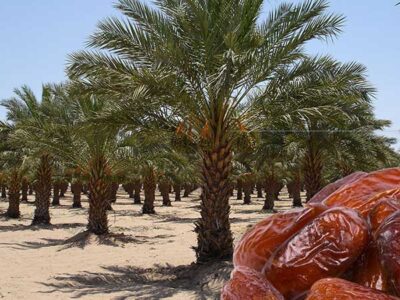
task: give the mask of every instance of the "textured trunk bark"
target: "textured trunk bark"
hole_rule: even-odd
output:
[[[134,204],[141,204],[141,199],[140,195],[142,184],[140,180],[135,180],[134,183]]]
[[[72,207],[75,208],[82,208],[81,199],[82,184],[78,181],[71,184],[71,191],[73,195],[73,203]]]
[[[98,235],[107,234],[109,231],[108,227],[107,208],[109,204],[108,198],[109,194],[109,184],[107,180],[107,176],[110,175],[110,172],[106,158],[100,155],[92,159],[89,165],[89,180],[88,184],[89,194],[89,206],[88,231]]]
[[[19,207],[20,205],[20,197],[21,181],[21,177],[18,170],[13,170],[10,175],[9,186],[9,204],[8,209],[6,215],[10,218],[19,218],[20,216],[20,211]]]
[[[29,186],[28,182],[26,178],[23,178],[21,184],[21,201],[23,202],[27,202],[28,200],[28,190]]]
[[[343,164],[340,166],[341,174],[342,176],[340,177],[345,177],[355,172],[355,171],[352,167],[348,165]]]
[[[163,206],[171,206],[171,203],[169,195],[170,188],[170,184],[166,181],[161,181],[159,184],[159,189],[162,196],[163,202],[162,200]]]
[[[111,202],[115,203],[117,199],[117,194],[119,186],[120,185],[116,182],[112,182],[111,185]]]
[[[179,184],[174,184],[175,202],[176,201],[181,201],[181,185]]]
[[[52,204],[53,206],[57,206],[60,205],[60,183],[54,183],[53,186],[53,195]]]
[[[275,184],[276,186],[276,181],[272,176],[268,176],[265,181],[265,198],[264,205],[262,209],[271,212],[275,212],[274,207],[274,202],[276,198],[276,189]]]
[[[308,202],[317,192],[319,192],[322,187],[322,171],[323,167],[322,160],[322,154],[319,150],[315,150],[310,147],[307,152],[305,157],[304,166],[304,181],[306,193],[306,198]]]
[[[229,202],[229,191],[230,187],[229,176],[231,172],[232,153],[230,144],[224,144],[214,148],[212,151],[203,152],[202,180],[201,207],[201,217],[195,224],[195,231],[197,234],[197,246],[195,249],[198,263],[204,262],[216,259],[231,259],[233,251],[233,241],[229,218],[230,209]]]
[[[155,173],[153,169],[149,169],[144,179],[143,185],[145,197],[143,206],[142,210],[143,214],[155,214],[154,205],[155,198],[156,182],[156,178]]]
[[[32,222],[33,225],[42,224],[46,225],[50,224],[50,217],[49,210],[51,193],[52,181],[52,170],[50,158],[49,154],[45,154],[41,156],[40,161],[38,168],[36,172],[35,195],[35,207],[34,218]]]

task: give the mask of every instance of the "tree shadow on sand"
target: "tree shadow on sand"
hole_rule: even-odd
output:
[[[42,226],[36,226],[19,224],[3,226],[0,226],[0,232],[4,232],[11,231],[15,232],[16,231],[28,231],[49,230],[68,229],[72,229],[86,226],[86,224],[84,223],[66,223],[64,224],[58,224]]]
[[[83,249],[89,245],[103,245],[117,247],[124,247],[125,244],[132,243],[141,244],[146,242],[146,240],[135,237],[121,233],[110,233],[105,235],[99,236],[93,234],[87,231],[83,231],[67,239],[49,239],[47,238],[41,239],[41,242],[27,242],[15,244],[16,243],[0,243],[0,245],[8,246],[13,249],[20,250],[39,249],[43,248],[61,246],[57,251],[62,251],[71,248],[79,248]],[[146,238],[150,240],[150,236]]]
[[[85,272],[78,274],[68,274],[55,277],[53,282],[42,282],[41,284],[49,288],[47,291],[41,291],[41,293],[48,293],[59,292],[68,293],[70,298],[78,298],[89,295],[102,295],[115,294],[112,299],[160,299],[172,296],[180,292],[188,292],[195,299],[219,299],[219,293],[225,281],[229,279],[229,276],[232,269],[232,263],[227,261],[211,263],[202,265],[193,264],[185,266],[157,265],[153,268],[147,269],[135,267],[108,266],[102,267],[105,272],[101,273]]]

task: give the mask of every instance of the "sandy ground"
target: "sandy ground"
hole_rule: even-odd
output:
[[[105,239],[91,236],[84,236],[87,216],[87,197],[83,197],[83,209],[71,209],[72,200],[69,192],[61,201],[61,207],[51,207],[52,226],[46,228],[29,226],[32,219],[34,207],[32,203],[21,203],[22,218],[16,221],[0,216],[0,298],[9,299],[69,299],[73,298],[96,299],[217,299],[219,291],[224,281],[228,278],[232,267],[229,262],[199,266],[192,264],[196,259],[192,247],[196,245],[196,237],[193,223],[199,216],[199,195],[196,191],[188,198],[182,198],[182,202],[173,202],[173,207],[161,207],[161,198],[157,196],[156,215],[141,215],[141,205],[134,205],[124,192],[119,190],[117,203],[113,205],[114,211],[109,213],[109,223],[113,236]],[[263,199],[252,199],[252,205],[242,205],[242,201],[231,198],[231,227],[236,241],[245,232],[248,227],[267,216],[261,210]],[[283,200],[276,203],[278,210],[291,208],[286,193],[280,193]],[[7,201],[3,198],[0,202],[0,212],[4,213],[7,208]]]

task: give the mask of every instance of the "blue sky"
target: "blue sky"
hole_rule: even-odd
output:
[[[42,83],[61,81],[65,79],[64,71],[67,54],[83,48],[88,35],[92,33],[98,21],[104,17],[118,14],[112,7],[114,0],[0,0],[0,99],[10,97],[14,88],[26,84],[32,87],[35,92],[39,95]],[[346,18],[346,25],[342,34],[332,43],[311,43],[308,47],[310,52],[325,54],[329,54],[342,61],[348,61],[355,60],[364,64],[368,67],[370,80],[379,91],[375,101],[376,113],[378,117],[388,119],[393,122],[393,126],[386,134],[394,136],[400,139],[400,128],[400,103],[398,99],[400,92],[400,6],[395,6],[396,0],[331,0],[331,11],[344,14]],[[281,0],[267,0],[265,6],[267,11],[270,6],[278,5]],[[0,118],[4,118],[4,110],[0,109]]]

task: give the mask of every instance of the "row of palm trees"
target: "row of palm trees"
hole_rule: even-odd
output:
[[[2,127],[1,159],[3,169],[8,173],[10,202],[21,190],[22,170],[34,170],[35,204],[34,224],[48,224],[50,220],[48,209],[53,179],[68,170],[74,170],[73,182],[87,182],[89,201],[88,230],[96,234],[108,234],[107,214],[110,185],[120,176],[127,178],[132,188],[138,179],[142,180],[145,196],[143,213],[154,213],[154,195],[157,184],[165,197],[164,205],[169,205],[166,194],[168,184],[199,184],[201,188],[200,219],[194,224],[198,239],[196,253],[198,262],[232,257],[233,241],[229,219],[229,199],[234,185],[245,193],[245,203],[250,203],[249,192],[253,186],[264,187],[266,195],[264,209],[273,210],[277,192],[286,184],[297,205],[301,205],[300,190],[303,185],[309,199],[328,182],[357,170],[369,170],[399,164],[399,155],[391,147],[393,140],[380,136],[376,132],[390,125],[389,121],[375,119],[372,106],[375,90],[367,80],[365,67],[356,62],[342,63],[328,56],[310,56],[304,50],[304,44],[315,39],[326,40],[334,38],[342,29],[344,17],[327,12],[328,4],[323,0],[308,0],[298,4],[282,4],[264,17],[261,13],[263,0],[158,0],[156,8],[138,0],[118,0],[116,7],[126,19],[109,18],[101,22],[88,42],[88,50],[75,53],[69,57],[67,70],[69,82],[45,85],[40,102],[26,86],[16,90],[15,97],[1,102],[8,110],[7,120]]]

